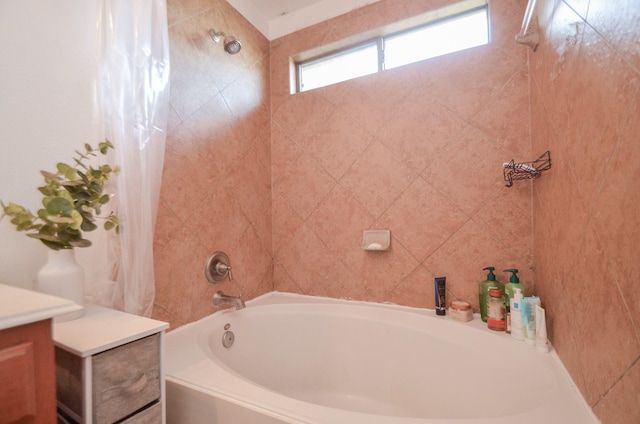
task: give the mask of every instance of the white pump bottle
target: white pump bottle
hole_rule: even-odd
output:
[[[510,299],[511,323],[511,335],[514,339],[519,340],[524,340],[524,337],[522,323],[522,317],[521,313],[522,307],[522,293],[520,288],[514,288],[514,297]]]

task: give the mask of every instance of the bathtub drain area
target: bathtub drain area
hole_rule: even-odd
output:
[[[225,348],[229,348],[233,345],[235,340],[235,336],[233,332],[231,331],[225,331],[223,334],[222,339],[222,343]]]

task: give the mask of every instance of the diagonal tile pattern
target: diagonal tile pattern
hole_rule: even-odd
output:
[[[281,60],[326,42],[327,27],[337,29],[329,37],[345,37],[437,7],[429,2],[380,2],[272,42],[271,59],[272,91],[272,122],[274,218],[273,222],[275,289],[376,301],[393,301],[416,306],[433,305],[433,274],[449,274],[450,293],[477,306],[477,283],[483,279],[483,266],[520,267],[523,279],[533,290],[532,256],[531,185],[526,181],[514,189],[505,189],[501,165],[511,159],[530,160],[527,56],[506,42],[504,22],[516,11],[524,12],[524,2],[512,0],[492,3],[491,16],[496,43],[295,95],[288,95],[288,61]],[[361,249],[363,229],[391,229],[393,246],[389,252],[368,252]],[[316,269],[314,274],[336,284],[315,283],[309,273],[309,262],[333,264],[333,269]],[[421,293],[427,297],[407,296],[404,292]],[[451,256],[461,261],[452,263]]]
[[[637,287],[640,216],[637,212],[640,201],[640,161],[638,139],[640,116],[640,70],[638,66],[638,27],[640,20],[640,3],[629,1],[584,0],[542,1],[540,7],[541,42],[537,52],[530,56],[532,141],[533,151],[551,149],[554,156],[553,178],[542,179],[534,185],[534,231],[537,289],[553,319],[549,326],[557,351],[587,401],[603,423],[640,423],[640,406],[638,402],[640,361],[640,292]]]
[[[273,274],[256,265],[234,284],[247,297],[272,289],[380,301],[394,300],[411,305],[433,305],[430,277],[421,282],[417,276],[430,276],[443,268],[433,262],[442,248],[474,250],[478,242],[450,247],[455,235],[472,222],[483,239],[495,239],[494,249],[485,262],[464,264],[458,277],[450,279],[450,289],[475,286],[482,277],[481,267],[489,265],[530,269],[532,256],[530,242],[511,249],[508,237],[515,235],[530,241],[531,218],[515,211],[530,210],[527,182],[517,190],[504,189],[501,174],[502,162],[527,154],[529,109],[522,93],[527,79],[525,54],[504,40],[512,22],[504,22],[513,12],[524,8],[520,1],[511,0],[491,5],[494,44],[296,95],[289,95],[289,56],[312,47],[420,13],[443,4],[383,1],[267,44],[225,1],[168,0],[173,65],[170,130],[155,245],[157,258],[178,241],[202,246],[202,254],[189,257],[187,265],[169,259],[159,277],[159,287],[179,287],[175,279],[183,266],[201,268],[211,250],[224,250],[245,259],[251,254],[273,258]],[[158,297],[155,314],[179,325],[199,317],[176,312],[189,310],[185,304],[201,305],[193,310],[206,311],[210,289],[205,282],[188,282],[194,289],[177,298]],[[211,26],[231,28],[245,42],[241,54],[229,57],[207,37]],[[394,236],[390,252],[366,252],[361,249],[363,229],[389,228]],[[508,215],[513,221],[501,227],[502,207],[490,207],[495,199],[519,205]],[[427,295],[426,299],[405,295],[403,291]],[[496,264],[506,257],[510,263]]]
[[[172,65],[171,86],[171,117],[167,140],[166,156],[154,247],[156,266],[156,296],[153,315],[169,322],[176,327],[209,314],[214,310],[210,299],[217,288],[248,299],[273,290],[272,269],[271,129],[269,55],[269,42],[225,1],[167,0]],[[204,278],[204,266],[209,255],[218,250],[226,252],[231,257],[234,280],[214,287]],[[211,27],[234,33],[243,41],[243,49],[238,55],[230,56],[208,36]]]
[[[172,64],[170,125],[154,245],[157,293],[153,316],[179,326],[213,312],[210,297],[217,288],[248,299],[275,290],[433,308],[433,277],[447,275],[449,299],[469,300],[477,309],[476,289],[484,266],[517,267],[527,288],[541,296],[548,313],[550,337],[569,372],[603,423],[640,423],[638,400],[640,364],[640,299],[635,281],[640,222],[636,211],[640,196],[637,136],[640,119],[640,79],[638,47],[640,3],[629,0],[539,0],[537,8],[542,40],[535,54],[514,42],[527,0],[490,0],[491,44],[297,95],[290,95],[289,56],[303,51],[453,2],[449,0],[416,1],[384,0],[269,43],[224,0],[167,0]],[[552,151],[553,169],[534,182],[522,181],[507,189],[502,180],[502,162],[534,159],[546,150]],[[230,254],[236,279],[214,287],[205,281],[202,269],[208,255],[218,249]],[[208,29],[215,26],[232,32],[244,41],[241,54],[229,57],[208,37]],[[361,250],[363,229],[391,229],[391,250],[379,253]]]

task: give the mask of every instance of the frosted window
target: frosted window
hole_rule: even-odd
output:
[[[338,53],[321,59],[310,61],[300,65],[300,91],[307,91],[316,88],[329,85],[343,81],[378,72],[378,49],[376,43]]]
[[[488,40],[488,27],[486,7],[473,12],[424,26],[424,27],[384,38],[384,64],[385,69],[390,69],[430,58],[487,44]]]
[[[382,36],[363,44],[345,49],[335,53],[311,59],[297,64],[297,89],[301,92],[329,85],[438,56],[487,44],[489,40],[488,9],[485,2],[483,7],[477,7],[471,10],[397,33]]]

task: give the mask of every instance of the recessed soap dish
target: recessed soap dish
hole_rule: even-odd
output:
[[[384,251],[389,250],[390,244],[390,230],[367,230],[363,232],[363,244],[362,248],[365,250],[376,251]]]

